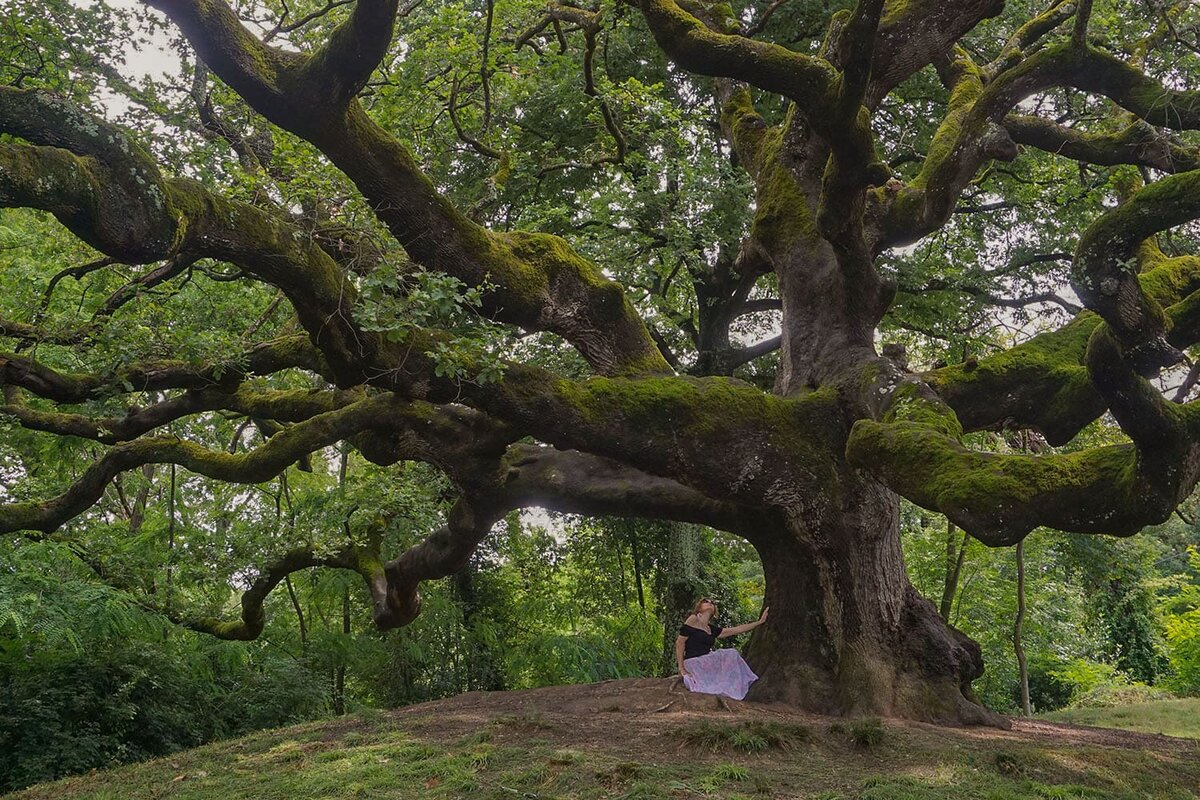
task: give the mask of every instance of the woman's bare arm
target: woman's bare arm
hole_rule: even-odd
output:
[[[684,666],[684,650],[686,641],[686,637],[682,635],[678,635],[676,640],[675,649],[677,663],[680,675],[688,675],[687,671]]]
[[[758,627],[766,621],[768,614],[768,608],[764,608],[760,617],[757,621],[723,629],[717,637],[723,639],[743,633]]]

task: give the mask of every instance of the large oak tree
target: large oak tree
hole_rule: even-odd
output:
[[[175,103],[125,80],[98,38],[31,55],[12,41],[0,107],[0,207],[44,210],[98,255],[83,266],[48,265],[38,293],[13,292],[0,319],[2,411],[21,428],[95,443],[95,460],[43,496],[0,504],[0,531],[68,537],[67,527],[121,494],[122,476],[162,463],[237,485],[265,482],[319,450],[344,442],[378,466],[421,460],[445,472],[457,493],[444,525],[404,552],[385,552],[379,536],[354,537],[335,548],[292,547],[245,568],[240,618],[174,614],[217,637],[253,638],[263,630],[265,597],[292,572],[319,565],[358,571],[368,585],[380,629],[406,625],[420,612],[419,584],[459,570],[503,514],[524,507],[702,523],[744,536],[762,556],[771,622],[754,633],[746,656],[761,678],[752,695],[821,711],[999,723],[970,692],[983,667],[978,648],[910,587],[897,531],[900,496],[940,514],[990,546],[1014,545],[1039,525],[1082,534],[1128,535],[1167,517],[1200,479],[1200,419],[1185,390],[1168,400],[1156,378],[1200,338],[1200,260],[1162,240],[1200,216],[1200,95],[1186,85],[1195,73],[1192,4],[1160,0],[1122,18],[1123,3],[888,0],[719,5],[683,0],[592,5],[375,1],[307,3],[148,0],[187,61]],[[104,347],[148,333],[120,321],[162,288],[190,281],[216,293],[268,287],[236,353],[101,359]],[[1030,307],[1063,323],[1006,349],[992,346],[953,365],[914,370],[881,340],[939,334],[992,306],[1016,320]],[[137,106],[122,125],[98,115],[91,92],[69,92],[49,79],[62,55],[91,48],[92,57],[62,68],[93,75]],[[55,286],[95,274],[128,275],[77,325],[51,324]],[[1051,447],[1035,454],[972,450],[971,431],[1036,430]],[[250,421],[261,434],[242,452],[205,437],[205,420]],[[1057,449],[1107,413],[1128,439],[1116,445]],[[161,302],[159,326],[201,337],[205,319]]]

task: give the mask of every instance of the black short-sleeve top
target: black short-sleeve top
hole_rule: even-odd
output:
[[[717,638],[723,630],[720,626],[713,624],[709,626],[710,631],[685,624],[679,630],[680,635],[686,637],[684,652],[684,659],[688,659],[705,655],[711,651]]]

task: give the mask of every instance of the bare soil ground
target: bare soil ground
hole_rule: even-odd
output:
[[[646,738],[658,738],[693,719],[717,719],[730,722],[770,720],[808,726],[816,732],[845,720],[801,712],[787,706],[733,700],[717,696],[690,693],[677,678],[643,678],[505,692],[471,692],[442,700],[411,706],[393,712],[398,722],[410,719],[426,734],[440,739],[463,735],[501,719],[542,731],[542,736],[587,747],[645,753]],[[884,720],[886,728],[916,738],[959,739],[980,744],[1032,743],[1146,750],[1200,758],[1200,741],[1113,729],[1071,725],[1032,719],[1013,718],[1011,731],[985,727],[951,728],[898,719]]]

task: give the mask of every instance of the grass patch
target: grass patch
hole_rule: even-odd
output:
[[[752,721],[740,723],[726,723],[704,720],[676,729],[672,735],[687,744],[714,752],[735,751],[752,754],[763,753],[769,750],[786,750],[810,739],[811,733],[806,726],[765,721]]]
[[[1115,728],[1150,733],[1158,733],[1185,738],[1200,739],[1200,698],[1160,700],[1115,707],[1070,708],[1041,715],[1045,719],[1073,724]]]
[[[858,747],[869,749],[874,748],[882,744],[886,736],[885,729],[880,719],[872,717],[852,721],[848,726],[847,733],[851,741]]]

